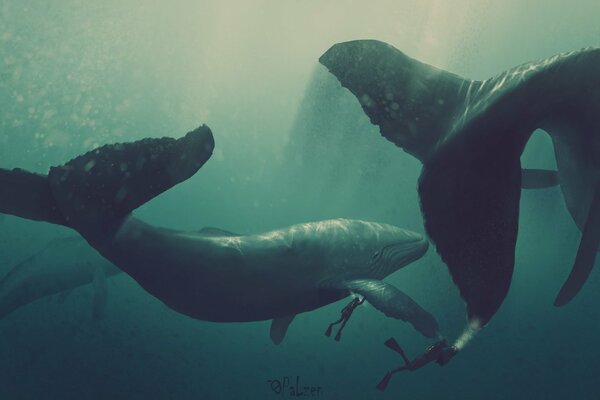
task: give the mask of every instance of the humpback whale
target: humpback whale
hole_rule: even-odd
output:
[[[600,72],[600,49],[586,49],[560,54],[541,61],[524,64],[483,81],[471,80],[414,60],[389,44],[374,40],[357,40],[334,45],[318,59],[359,101],[364,111],[383,136],[423,163],[418,189],[426,231],[446,265],[467,306],[468,324],[463,336],[468,336],[488,323],[500,306],[508,292],[513,272],[518,223],[520,188],[539,188],[560,184],[569,212],[583,233],[572,271],[554,302],[556,306],[564,305],[574,297],[584,284],[592,268],[600,239]],[[552,137],[558,171],[521,171],[520,156],[531,134],[540,127]]]
[[[0,280],[0,319],[19,308],[42,298],[59,293],[66,294],[77,287],[92,284],[93,294],[92,316],[97,319],[103,316],[107,298],[107,291],[105,279],[120,273],[119,269],[101,256],[94,250],[81,238],[76,236],[53,240],[37,252],[13,266]]]
[[[357,220],[340,219],[300,224],[259,234],[241,235],[214,228],[205,228],[198,232],[181,231],[152,226],[130,215],[134,209],[196,173],[212,154],[214,143],[212,132],[204,125],[178,139],[169,138],[151,139],[101,146],[58,167],[52,167],[47,175],[34,174],[20,169],[0,169],[0,212],[66,226],[75,230],[99,253],[137,281],[144,289],[174,310],[197,319],[218,322],[241,322],[273,319],[270,338],[276,343],[281,342],[294,316],[336,301],[353,293],[364,296],[374,307],[389,316],[409,322],[425,336],[436,337],[438,329],[436,319],[405,294],[381,280],[398,269],[419,258],[427,251],[428,241],[422,235],[393,226]]]

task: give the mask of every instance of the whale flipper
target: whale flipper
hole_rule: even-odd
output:
[[[518,227],[521,170],[518,155],[509,158],[500,156],[493,149],[479,153],[470,153],[461,158],[456,158],[456,151],[450,149],[424,165],[418,188],[426,230],[437,249],[467,305],[468,319],[477,321],[482,327],[493,316],[502,303],[508,291],[512,278]]]
[[[419,189],[426,229],[445,263],[468,306],[469,318],[484,326],[497,310],[507,293],[512,275],[518,223],[519,194],[521,178],[519,159],[527,141],[535,129],[540,128],[548,132],[553,140],[558,169],[558,179],[569,210],[580,229],[585,225],[596,184],[600,178],[600,49],[588,49],[562,54],[537,62],[522,65],[482,82],[465,79],[414,60],[388,44],[372,40],[358,40],[334,45],[319,59],[358,100],[373,123],[379,126],[382,135],[424,163]]]
[[[438,324],[435,318],[428,312],[424,309],[409,296],[395,287],[379,280],[371,279],[361,279],[357,280],[347,281],[340,285],[345,288],[361,295],[374,307],[389,317],[411,323],[420,333],[427,337],[436,337],[438,333]]]
[[[295,317],[297,315],[293,314],[287,316],[275,318],[272,321],[270,329],[270,337],[274,344],[279,345],[283,340],[287,332],[289,326]]]
[[[556,171],[540,169],[527,169],[523,168],[521,172],[521,189],[539,189],[553,187],[559,185],[558,176],[558,172]]]
[[[594,199],[590,208],[589,214],[582,236],[574,265],[568,278],[562,287],[554,302],[554,306],[561,306],[565,305],[573,299],[581,289],[591,273],[596,258],[598,246],[600,245],[600,182],[596,188]]]

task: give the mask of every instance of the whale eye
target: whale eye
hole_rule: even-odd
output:
[[[379,255],[379,251],[377,251],[373,254],[372,259],[374,259]]]

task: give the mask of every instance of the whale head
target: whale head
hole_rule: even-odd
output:
[[[324,247],[325,261],[328,272],[345,279],[369,278],[382,279],[401,268],[422,257],[427,251],[429,244],[427,239],[422,234],[390,225],[357,220],[338,219],[322,222],[323,226],[321,234],[317,236]]]

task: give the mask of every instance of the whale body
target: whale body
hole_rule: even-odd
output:
[[[47,244],[42,249],[13,266],[0,280],[0,319],[21,307],[45,297],[61,293],[65,295],[75,288],[91,284],[93,291],[92,317],[99,318],[103,316],[107,298],[107,291],[105,279],[120,273],[119,269],[101,256],[79,236],[56,239]]]
[[[289,324],[296,314],[313,310],[354,293],[362,295],[375,307],[389,316],[409,322],[425,336],[435,337],[438,329],[435,319],[406,294],[381,280],[398,269],[421,257],[428,249],[428,241],[422,235],[389,225],[357,220],[340,219],[300,224],[259,234],[241,235],[213,228],[192,232],[154,227],[132,216],[130,211],[192,175],[211,157],[214,141],[210,128],[203,126],[180,138],[145,139],[137,142],[104,146],[78,157],[59,167],[53,167],[48,175],[33,174],[20,169],[0,170],[0,212],[67,226],[77,231],[99,253],[134,279],[148,292],[174,310],[197,319],[219,322],[240,322],[272,319],[271,336],[276,344],[282,340]]]

